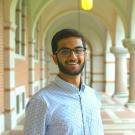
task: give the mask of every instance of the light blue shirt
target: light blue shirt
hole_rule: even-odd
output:
[[[32,98],[28,104],[26,110],[26,117],[25,122],[24,135],[103,135],[103,129],[101,117],[100,112],[100,106],[101,106],[100,102],[97,97],[96,92],[91,88],[82,83],[80,90],[75,86],[74,85],[67,82],[66,82],[57,76],[55,79],[55,81],[45,88],[41,90],[35,95]]]

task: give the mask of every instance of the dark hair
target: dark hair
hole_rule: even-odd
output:
[[[71,37],[77,37],[81,38],[84,48],[86,48],[84,36],[78,31],[74,29],[63,29],[59,31],[53,36],[51,43],[52,51],[54,55],[55,53],[56,52],[58,47],[58,43],[61,39]]]

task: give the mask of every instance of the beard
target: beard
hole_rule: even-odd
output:
[[[65,66],[61,63],[60,62],[58,58],[57,57],[58,66],[59,70],[63,73],[67,75],[75,76],[80,74],[81,73],[83,69],[85,64],[85,59],[84,61],[80,66],[79,68],[75,70],[71,70],[67,68],[65,67],[67,66]],[[65,63],[67,63],[66,61]]]

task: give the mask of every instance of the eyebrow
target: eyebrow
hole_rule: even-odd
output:
[[[78,48],[86,48],[82,46],[77,46],[74,48],[72,49]],[[66,49],[71,49],[71,48],[64,47],[57,50]]]

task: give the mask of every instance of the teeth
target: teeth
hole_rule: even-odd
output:
[[[67,64],[78,64],[76,63],[70,62]]]
[[[77,64],[75,63],[67,63],[70,64]]]
[[[74,65],[79,63],[76,61],[67,61],[66,64],[69,64]]]

